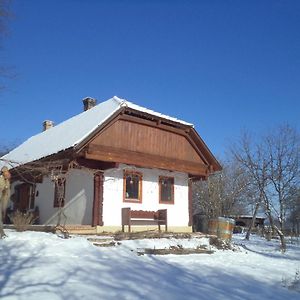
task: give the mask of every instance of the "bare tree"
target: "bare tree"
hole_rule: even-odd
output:
[[[286,245],[284,235],[284,226],[288,204],[288,199],[292,188],[296,183],[299,177],[299,139],[296,130],[288,126],[279,127],[270,134],[263,137],[253,143],[249,135],[244,133],[238,144],[234,146],[232,151],[237,160],[243,165],[248,175],[252,182],[253,189],[257,194],[257,199],[256,208],[254,212],[252,225],[259,207],[262,206],[268,218],[273,231],[277,233],[280,238],[282,251],[286,251]],[[251,225],[245,238],[249,239],[251,229]],[[276,224],[276,221],[279,225],[279,228]]]
[[[2,47],[2,43],[3,37],[5,37],[6,36],[8,32],[7,25],[8,20],[12,18],[12,14],[10,10],[10,0],[0,0],[0,48]],[[0,90],[2,90],[5,86],[4,80],[6,79],[15,77],[15,75],[11,67],[2,63],[0,67],[0,77],[2,82],[0,84]]]
[[[253,192],[255,203],[254,205],[255,207],[253,214],[252,221],[249,227],[246,235],[246,239],[249,239],[252,229],[254,225],[255,219],[260,206],[264,203],[264,199],[266,190],[268,183],[267,169],[268,167],[268,161],[265,155],[262,145],[258,143],[253,144],[251,137],[248,133],[244,133],[241,138],[239,142],[232,149],[232,153],[236,159],[244,169],[244,171],[247,175],[250,181]]]
[[[230,216],[238,214],[241,214],[246,212],[247,201],[249,197],[250,190],[249,189],[249,181],[243,169],[237,160],[233,156],[225,162],[222,174],[223,182],[222,208],[221,212],[223,216]]]
[[[57,227],[65,228],[65,224],[61,224],[61,219],[64,214],[64,209],[62,203],[64,203],[64,198],[65,194],[63,189],[64,185],[59,184],[66,180],[66,176],[70,169],[74,168],[74,163],[70,163],[70,161],[66,159],[59,159],[51,161],[42,161],[44,160],[35,161],[22,165],[21,163],[15,162],[5,159],[5,155],[4,157],[0,158],[0,162],[6,166],[8,166],[11,168],[11,172],[12,178],[17,179],[35,186],[41,177],[49,175],[54,184],[54,187],[58,187],[58,203],[59,201],[58,210],[58,220]],[[5,203],[3,201],[3,197],[0,197],[0,206],[1,210],[0,225],[0,238],[6,235],[5,234],[3,228],[3,215],[5,215],[6,207]],[[1,196],[2,190],[1,188],[4,184],[2,184],[2,177],[0,177],[0,196]],[[9,196],[4,199],[8,200]]]
[[[291,190],[288,202],[289,208],[289,215],[287,219],[288,220],[290,224],[292,229],[292,233],[296,235],[297,236],[299,236],[300,232],[300,188],[299,186],[291,189]]]
[[[3,227],[3,218],[5,214],[6,209],[9,198],[9,195],[7,195],[7,190],[3,188],[7,185],[7,183],[3,175],[3,174],[0,173],[0,239],[4,237],[5,237],[5,235]],[[9,152],[9,148],[8,148],[4,146],[2,147],[0,147],[0,157],[1,157],[7,153]]]
[[[7,28],[6,24],[7,20],[11,15],[10,11],[9,10],[9,5],[11,1],[7,0],[0,0],[0,33],[2,36],[7,32]]]
[[[3,238],[5,235],[3,228],[3,217],[5,214],[10,195],[10,173],[7,167],[3,167],[1,168],[0,181],[0,238]]]
[[[279,223],[280,231],[285,232],[285,223],[289,206],[289,200],[294,187],[299,184],[299,170],[300,148],[299,137],[296,130],[287,125],[278,128],[266,137],[266,143],[268,155],[270,159],[268,173],[269,179],[271,183],[271,187],[269,191],[272,195],[270,197],[272,201],[270,204],[272,205],[274,214],[275,214]]]
[[[206,223],[211,219],[222,216],[229,217],[233,215],[245,213],[245,205],[244,203],[247,191],[248,183],[247,178],[240,167],[235,160],[229,159],[227,161],[222,163],[222,171],[211,175],[204,181],[196,181],[193,186],[193,208],[194,214],[200,215],[204,218]]]
[[[221,215],[221,196],[223,188],[223,182],[221,173],[217,173],[219,174],[212,175],[207,178],[207,180],[202,180],[194,182],[193,191],[194,189],[194,205],[193,210],[194,214],[200,214],[207,217],[209,219],[217,217]]]

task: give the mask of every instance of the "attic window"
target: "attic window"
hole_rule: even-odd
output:
[[[159,203],[166,204],[174,204],[174,178],[172,177],[166,177],[160,176],[159,179]]]
[[[123,200],[124,202],[128,202],[141,203],[142,201],[142,174],[134,171],[126,171],[128,170],[124,171],[123,188]]]

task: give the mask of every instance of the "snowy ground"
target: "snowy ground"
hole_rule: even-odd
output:
[[[212,254],[168,255],[160,256],[147,255],[137,256],[137,248],[162,248],[180,244],[186,247],[196,247],[201,243],[207,244],[207,239],[177,240],[173,239],[121,241],[121,245],[107,248],[100,248],[93,245],[83,237],[74,237],[70,239],[63,239],[48,233],[26,232],[22,233],[6,230],[8,237],[0,241],[0,299],[87,299],[91,300],[96,299],[199,299],[281,299],[300,299],[300,293],[288,288],[294,279],[296,272],[300,270],[300,244],[289,244],[287,254],[281,254],[278,250],[278,241],[267,242],[261,238],[255,237],[247,243],[239,236],[234,237],[235,243],[241,245],[239,251],[223,250],[217,250]]]

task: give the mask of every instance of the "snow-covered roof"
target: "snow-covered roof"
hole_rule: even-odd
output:
[[[175,122],[190,126],[194,126],[191,124],[177,119],[151,110],[137,105],[124,99],[115,96],[112,98],[99,104],[94,107],[75,116],[51,128],[31,137],[22,144],[1,158],[0,167],[6,165],[10,168],[43,158],[47,156],[76,146],[98,128],[107,120],[119,110],[125,107],[165,119]]]

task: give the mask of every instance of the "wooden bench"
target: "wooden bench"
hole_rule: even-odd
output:
[[[152,211],[132,210],[129,208],[122,208],[122,231],[124,232],[125,227],[127,224],[128,228],[128,232],[131,232],[131,226],[134,225],[158,225],[159,232],[161,229],[161,225],[165,225],[165,231],[167,231],[167,209],[161,209],[157,211]]]

